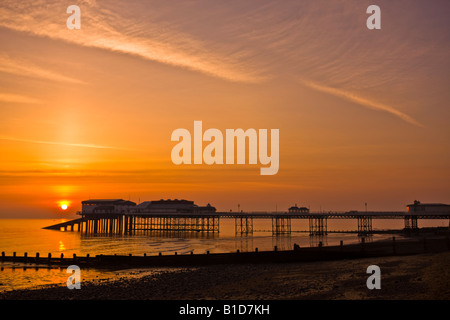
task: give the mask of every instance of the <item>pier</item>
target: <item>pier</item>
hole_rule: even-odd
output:
[[[309,233],[311,236],[320,235],[325,235],[329,232],[333,232],[333,230],[328,230],[328,220],[335,219],[357,220],[357,229],[348,231],[357,233],[362,236],[374,233],[373,224],[373,220],[378,219],[391,219],[404,220],[404,230],[408,232],[414,232],[418,230],[418,220],[430,219],[441,220],[449,220],[450,227],[450,213],[418,214],[413,214],[406,212],[386,212],[380,211],[368,212],[364,212],[350,211],[352,212],[304,213],[280,212],[252,212],[244,213],[220,212],[216,214],[221,218],[235,219],[236,233],[243,234],[249,234],[253,233],[253,221],[256,219],[272,219],[272,234],[276,235],[289,234],[293,232],[291,225],[293,219],[301,219],[309,221]]]
[[[407,211],[369,211],[325,212],[310,212],[309,208],[293,206],[286,212],[246,212],[240,211],[216,212],[216,208],[208,204],[204,206],[198,206],[193,201],[173,199],[150,201],[145,201],[137,205],[129,200],[117,199],[94,199],[82,201],[82,210],[76,213],[82,217],[80,218],[46,227],[48,229],[67,231],[77,231],[89,234],[133,234],[150,231],[175,232],[219,233],[220,219],[235,219],[235,235],[252,235],[254,231],[253,220],[260,219],[272,220],[271,235],[289,235],[294,231],[300,231],[292,229],[292,220],[301,219],[309,221],[309,235],[314,236],[322,236],[334,231],[328,229],[328,220],[335,219],[357,220],[357,230],[349,230],[362,236],[374,233],[373,220],[378,219],[404,219],[404,230],[408,232],[414,232],[418,230],[418,221],[425,219],[445,219],[450,221],[450,205],[442,204],[421,204],[418,200],[407,206]]]
[[[293,219],[309,220],[309,232],[311,236],[328,234],[334,230],[328,230],[328,219],[338,219],[357,220],[357,230],[348,230],[352,232],[356,232],[360,235],[366,235],[374,233],[373,226],[373,221],[377,219],[396,219],[404,221],[405,231],[414,232],[418,230],[418,220],[429,219],[450,220],[450,213],[418,214],[413,215],[406,212],[352,212],[305,213],[275,212],[218,212],[203,214],[177,213],[129,213],[117,214],[113,213],[91,214],[84,214],[80,212],[82,218],[76,219],[46,227],[45,229],[65,231],[77,231],[89,234],[133,234],[143,231],[187,232],[218,233],[221,219],[234,219],[236,234],[245,235],[251,235],[254,231],[253,222],[257,219],[267,219],[272,221],[272,235],[290,234],[295,231],[291,226]]]
[[[180,232],[219,232],[219,220],[220,216],[216,215],[189,215],[169,214],[135,215],[99,214],[94,215],[90,215],[77,219],[49,226],[44,228],[45,229],[64,231],[77,231],[89,234],[133,234],[142,231],[157,231]]]

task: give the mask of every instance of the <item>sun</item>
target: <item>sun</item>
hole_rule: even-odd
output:
[[[67,211],[70,207],[72,203],[72,201],[68,200],[61,200],[57,202],[57,206],[61,213],[62,210],[63,212]]]

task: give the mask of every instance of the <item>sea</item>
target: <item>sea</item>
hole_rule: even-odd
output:
[[[15,252],[19,257],[27,253],[31,258],[37,254],[45,258],[50,252],[54,258],[62,254],[66,257],[79,256],[108,254],[126,255],[189,254],[209,253],[240,252],[273,250],[275,246],[280,250],[291,250],[295,244],[304,247],[318,246],[320,242],[324,245],[339,245],[342,240],[344,244],[358,243],[362,240],[356,233],[330,233],[325,236],[310,236],[308,231],[309,227],[307,220],[292,220],[291,234],[279,235],[272,235],[272,221],[268,219],[254,219],[253,224],[253,234],[245,235],[235,234],[235,223],[233,219],[221,219],[219,233],[165,233],[151,232],[134,235],[89,235],[75,231],[59,231],[44,229],[44,227],[67,221],[63,219],[0,219],[0,251],[9,256]],[[51,285],[65,285],[69,275],[66,268],[40,265],[5,262],[0,262],[0,292],[9,290],[26,289]],[[154,268],[126,270],[113,269],[109,270],[91,268],[81,271],[82,281],[98,281],[128,277],[136,277],[163,272],[177,272],[180,268]],[[373,220],[373,230],[400,229],[404,227],[403,220]],[[328,230],[357,230],[356,221],[346,220],[328,220]],[[401,236],[398,234],[386,232],[365,237],[366,242],[382,240]],[[448,226],[448,220],[435,220],[431,226]]]

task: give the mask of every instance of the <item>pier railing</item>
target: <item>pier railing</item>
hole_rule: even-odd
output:
[[[93,234],[131,234],[141,231],[191,232],[214,233],[220,232],[220,219],[235,219],[235,234],[248,235],[254,233],[253,219],[272,219],[272,234],[276,235],[283,234],[290,234],[292,230],[292,219],[304,219],[309,221],[309,235],[326,235],[328,231],[328,219],[342,219],[357,220],[357,232],[361,235],[373,233],[373,219],[403,219],[406,231],[418,231],[418,220],[425,219],[450,219],[450,213],[414,214],[393,211],[385,212],[362,212],[358,211],[340,212],[313,212],[309,213],[287,212],[216,212],[204,213],[148,212],[142,211],[138,213],[129,212],[119,213],[86,213],[80,212],[81,218],[47,227],[49,229],[68,231],[78,231]]]

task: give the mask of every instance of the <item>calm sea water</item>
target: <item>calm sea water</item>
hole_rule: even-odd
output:
[[[106,235],[96,236],[81,234],[77,232],[64,232],[41,229],[47,226],[62,222],[64,220],[48,219],[0,219],[0,250],[11,256],[15,251],[20,257],[25,252],[34,257],[38,251],[42,257],[50,253],[54,256],[59,256],[62,252],[66,256],[72,256],[75,252],[78,256],[106,254],[156,255],[160,252],[164,254],[179,254],[212,252],[211,253],[240,251],[271,250],[276,246],[281,250],[291,249],[295,243],[301,246],[317,246],[320,240],[324,245],[338,245],[342,239],[345,243],[357,243],[361,239],[355,234],[336,233],[323,237],[310,237],[307,232],[296,232],[308,230],[308,220],[292,220],[292,234],[283,236],[272,236],[271,229],[271,220],[254,220],[254,232],[252,236],[245,236],[235,235],[234,220],[230,219],[220,219],[220,232],[216,234],[180,234],[164,235],[152,233],[137,235]],[[0,263],[0,291],[31,287],[50,284],[64,284],[69,276],[64,268],[50,268],[46,266],[38,267],[7,263]],[[139,275],[174,269],[164,269],[136,270],[132,271],[128,270],[101,271],[93,269],[83,270],[82,279],[100,279]],[[356,221],[341,220],[328,220],[328,230],[356,230]],[[400,229],[404,226],[402,220],[374,220],[374,229]],[[435,221],[425,224],[420,221],[420,227],[429,226],[448,226],[448,221]],[[378,234],[366,239],[366,241],[374,241],[392,237],[392,234]]]

